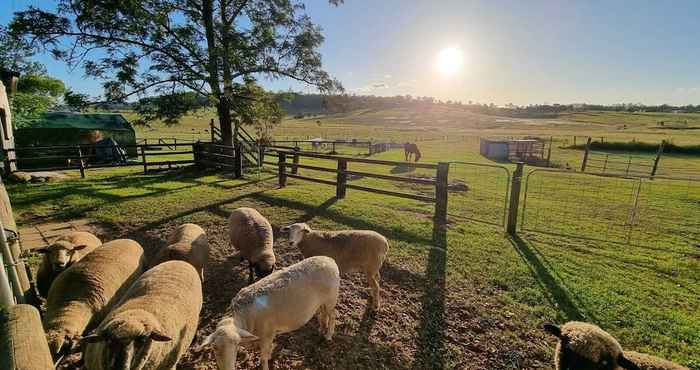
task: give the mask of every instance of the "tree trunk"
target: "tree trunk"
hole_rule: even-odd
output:
[[[222,138],[222,144],[228,146],[233,146],[234,142],[233,137],[233,132],[231,112],[230,105],[228,101],[225,97],[221,97],[218,105],[217,106],[217,111],[219,119]]]

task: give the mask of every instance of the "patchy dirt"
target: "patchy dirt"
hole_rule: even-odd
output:
[[[381,281],[383,304],[379,312],[367,310],[369,298],[363,276],[353,275],[342,280],[336,334],[332,341],[326,342],[321,336],[315,319],[297,331],[277,336],[270,369],[528,369],[551,368],[547,342],[535,323],[523,322],[523,318],[503,310],[491,292],[479,292],[470,287],[450,285],[444,278],[445,255],[441,249],[431,247],[426,260],[427,267],[390,259],[383,265]],[[204,337],[214,330],[219,320],[224,317],[231,300],[247,280],[247,268],[242,264],[237,265],[229,258],[234,252],[227,240],[226,223],[224,217],[215,217],[210,221],[199,224],[208,232],[211,254],[210,264],[205,268],[204,303],[197,334],[190,348],[178,365],[178,369],[196,370],[217,369],[213,351],[209,348],[199,351],[197,347]],[[164,239],[179,222],[172,222],[150,229],[125,224],[101,229],[105,240],[127,237],[139,241],[145,248],[149,257],[159,248],[165,245]],[[283,239],[277,237],[275,247],[279,267],[285,267],[301,260],[302,256]],[[241,348],[238,359],[239,369],[256,369],[260,367],[259,351]],[[68,358],[62,369],[79,369],[79,354]]]

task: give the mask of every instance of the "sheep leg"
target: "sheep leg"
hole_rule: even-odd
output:
[[[330,341],[334,335],[336,322],[336,314],[335,307],[325,307],[327,322],[326,330],[327,329],[325,337],[326,340]]]
[[[262,370],[269,370],[269,361],[271,357],[273,346],[274,334],[273,336],[265,337],[260,339],[261,360]]]
[[[327,320],[327,316],[326,312],[325,307],[324,305],[321,305],[317,314],[317,318],[318,320],[321,333],[322,333],[326,332],[328,323]]]
[[[378,271],[374,273],[367,272],[366,277],[367,275],[368,284],[372,292],[371,291],[373,303],[372,304],[373,309],[377,310],[380,306],[380,289],[379,282],[380,278],[380,274]]]

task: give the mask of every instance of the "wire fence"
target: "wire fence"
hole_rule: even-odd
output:
[[[505,166],[465,162],[450,162],[450,169],[448,185],[449,200],[448,205],[448,216],[452,219],[477,221],[504,227],[507,213],[509,188],[511,180],[510,171]]]
[[[700,245],[700,181],[691,179],[637,177],[606,174],[579,173],[534,169],[526,175],[521,217],[521,230],[526,230],[638,245],[648,245],[686,251]]]
[[[618,174],[628,176],[650,176],[654,167],[654,157],[642,156],[618,153],[608,153],[604,152],[590,151],[587,159],[586,170],[589,172],[609,174]]]

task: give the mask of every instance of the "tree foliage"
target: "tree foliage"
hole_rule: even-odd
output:
[[[65,86],[62,81],[46,75],[26,75],[19,79],[16,93],[10,99],[10,103],[13,114],[13,124],[15,128],[25,127],[31,119],[35,119],[38,115],[51,109],[57,106],[66,91]]]
[[[274,101],[265,98],[256,82],[260,78],[289,78],[315,86],[322,91],[336,91],[343,87],[322,69],[321,56],[317,49],[323,41],[320,28],[314,24],[306,13],[304,4],[299,0],[149,0],[133,1],[111,0],[59,0],[58,12],[48,12],[35,8],[16,13],[10,29],[16,34],[24,35],[27,43],[47,48],[56,57],[73,66],[81,65],[87,75],[102,80],[107,101],[122,101],[135,97],[162,95],[150,101],[143,120],[158,119],[174,122],[184,114],[199,107],[195,101],[216,106],[225,142],[232,143],[232,126],[252,122],[247,115],[259,108],[261,103]],[[194,99],[189,92],[205,99]],[[330,3],[337,5],[343,1],[335,0]]]
[[[14,34],[10,33],[7,28],[0,26],[0,68],[10,71],[18,72],[23,75],[39,75],[47,73],[45,67],[40,63],[32,61],[31,58],[35,53],[35,49],[30,46],[28,42]]]

